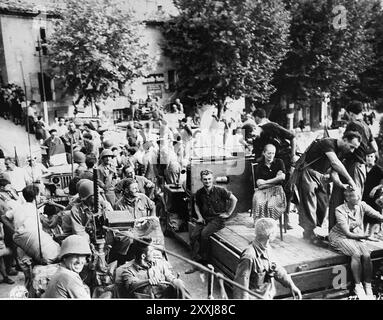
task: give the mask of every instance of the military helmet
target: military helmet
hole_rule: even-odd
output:
[[[86,157],[84,153],[80,151],[75,151],[73,154],[73,162],[76,163],[85,163],[85,161]]]
[[[78,183],[78,191],[80,199],[84,201],[85,200],[89,198],[90,196],[94,195],[94,188],[93,181],[86,179],[81,179]]]
[[[114,157],[115,156],[111,150],[109,149],[105,149],[101,152],[100,156],[100,159],[104,158],[102,157],[110,156]]]
[[[60,257],[60,259],[67,255],[75,254],[82,255],[91,255],[91,252],[89,244],[87,239],[86,238],[79,235],[71,235],[64,239],[61,246]]]

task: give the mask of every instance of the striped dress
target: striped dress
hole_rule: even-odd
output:
[[[370,253],[364,241],[348,238],[342,230],[346,229],[353,233],[363,235],[363,218],[365,214],[371,217],[379,220],[383,220],[383,216],[363,201],[361,201],[355,208],[354,212],[348,207],[346,203],[341,205],[336,208],[335,217],[336,215],[336,223],[330,232],[328,237],[331,245],[335,250],[339,251],[348,256],[356,256],[369,255]]]

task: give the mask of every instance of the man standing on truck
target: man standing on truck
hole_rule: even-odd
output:
[[[302,157],[305,157],[301,168],[296,168],[298,171],[298,178],[296,184],[299,196],[299,224],[304,230],[303,237],[309,240],[314,244],[320,244],[320,239],[315,235],[314,230],[317,226],[321,226],[325,218],[329,202],[328,186],[330,174],[335,184],[342,184],[335,180],[336,175],[332,174],[334,170],[348,182],[346,182],[351,188],[356,189],[357,187],[354,181],[341,161],[347,153],[352,152],[359,147],[361,140],[360,133],[350,131],[345,133],[341,139],[325,138],[315,141],[308,147]],[[348,187],[345,184],[343,188]]]
[[[234,281],[251,290],[258,294],[259,298],[268,299],[273,299],[276,293],[274,278],[283,285],[291,290],[293,296],[302,299],[301,293],[283,267],[277,266],[274,262],[270,261],[268,253],[269,244],[275,237],[277,231],[276,222],[271,218],[260,218],[255,224],[255,239],[248,248],[242,252],[237,268]],[[234,286],[233,291],[233,299],[248,299],[252,298],[257,299],[253,296],[250,297],[248,293]]]
[[[202,170],[200,174],[203,187],[198,190],[195,195],[194,208],[197,216],[196,225],[191,235],[192,258],[199,263],[205,263],[208,259],[208,241],[210,236],[221,229],[225,227],[225,222],[232,214],[236,206],[238,200],[232,193],[224,188],[213,185],[213,173],[209,170]],[[186,271],[185,273],[189,274],[198,270],[198,268],[194,267],[191,269]]]

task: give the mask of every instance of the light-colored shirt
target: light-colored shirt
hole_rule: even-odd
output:
[[[257,240],[253,240],[255,241],[246,249],[242,253],[237,268],[234,281],[254,292],[264,299],[273,299],[276,293],[274,281],[274,278],[286,287],[288,287],[291,283],[291,278],[283,267],[279,267],[274,263],[270,261],[267,249],[263,248]],[[254,296],[250,296],[247,292],[235,287],[233,299],[258,299]]]
[[[38,227],[37,222],[41,231],[42,228],[41,223],[38,217],[37,209],[35,204],[27,202],[23,204],[21,204],[14,202],[11,209],[6,212],[6,217],[12,221],[15,231],[20,233],[26,230],[33,232],[38,232]]]
[[[38,181],[40,181],[41,183],[42,175],[49,172],[47,168],[43,165],[40,163],[36,163],[33,167],[29,166],[24,167],[25,173],[25,180],[28,184]]]
[[[83,282],[79,275],[75,272],[68,269],[61,265],[58,270],[49,282],[48,286],[42,298],[48,298],[71,299],[89,299],[91,298],[89,289]]]
[[[133,200],[130,203],[129,200],[124,197],[119,200],[115,205],[115,210],[120,210],[127,211],[127,212],[132,218],[137,219],[144,217],[152,216],[151,215],[151,213],[155,206],[153,201],[152,201],[144,194],[138,193],[137,197]]]
[[[8,170],[7,169],[6,173],[10,179],[11,184],[14,189],[18,192],[20,192],[26,187],[25,174],[25,170],[22,168],[16,166],[12,171]]]
[[[334,232],[343,233],[344,228],[345,229],[357,234],[363,234],[363,225],[364,215],[366,214],[371,217],[379,220],[383,220],[383,216],[377,211],[363,201],[361,201],[355,208],[355,212],[352,212],[346,203],[343,204],[337,207],[335,212],[336,218],[336,223],[330,232]]]

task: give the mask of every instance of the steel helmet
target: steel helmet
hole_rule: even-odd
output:
[[[112,147],[113,146],[113,142],[109,139],[107,139],[103,141],[103,145],[104,149],[108,149]]]
[[[89,244],[87,239],[86,238],[79,235],[71,235],[64,239],[61,246],[60,255],[60,259],[67,255],[73,254],[86,255],[91,255],[91,252]]]
[[[110,156],[114,157],[115,156],[111,150],[109,149],[105,149],[101,152],[100,156],[100,159],[104,158],[102,157]]]
[[[94,188],[93,181],[86,179],[81,179],[78,183],[78,190],[79,196],[81,200],[85,200],[89,198],[90,196],[94,195]]]
[[[76,163],[85,163],[85,161],[86,157],[84,153],[80,151],[75,151],[73,154],[73,162]]]

